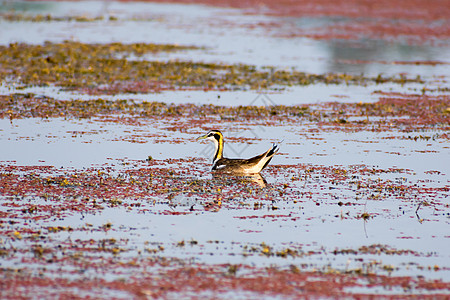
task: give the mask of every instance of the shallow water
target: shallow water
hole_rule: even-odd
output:
[[[192,51],[157,55],[148,58],[162,60],[169,59],[192,60],[209,62],[242,63],[259,66],[274,66],[278,68],[293,68],[310,73],[323,73],[334,72],[375,76],[381,73],[389,76],[403,73],[430,79],[436,76],[449,77],[448,64],[450,60],[450,52],[446,46],[425,45],[415,46],[402,43],[375,41],[353,43],[346,41],[320,41],[304,38],[281,38],[267,34],[267,30],[256,24],[273,22],[275,17],[244,15],[239,10],[208,7],[199,5],[104,2],[89,1],[82,4],[67,2],[13,3],[4,7],[4,11],[15,9],[23,13],[62,16],[115,16],[119,21],[75,22],[12,22],[0,21],[3,33],[0,37],[0,44],[7,44],[13,42],[42,43],[46,41],[59,42],[66,40],[74,40],[86,43],[132,42],[167,43],[202,46],[206,47],[206,51]],[[432,66],[414,64],[418,61],[435,61],[447,63]],[[306,18],[305,23],[314,24],[314,18]],[[394,62],[411,62],[411,64],[398,64]]]
[[[360,200],[357,206],[339,207],[332,202],[353,200],[356,192],[346,188],[335,188],[318,176],[316,181],[321,190],[314,191],[314,182],[300,182],[294,185],[290,192],[314,192],[313,198],[323,203],[318,207],[314,201],[288,202],[277,202],[275,211],[264,209],[256,210],[244,207],[231,203],[229,207],[213,213],[199,210],[184,216],[168,216],[160,213],[167,210],[188,211],[190,206],[202,208],[195,196],[180,196],[172,201],[176,206],[165,204],[150,205],[150,211],[143,213],[122,208],[110,208],[94,214],[76,214],[58,221],[52,220],[51,225],[77,228],[87,223],[97,227],[108,222],[113,223],[112,232],[93,234],[91,238],[99,239],[103,238],[128,239],[128,246],[131,251],[143,250],[145,241],[165,246],[164,255],[186,258],[195,257],[199,262],[268,265],[272,264],[307,263],[312,268],[353,268],[360,264],[351,257],[330,255],[334,249],[358,247],[377,244],[388,245],[396,249],[410,249],[423,254],[420,258],[405,256],[400,257],[357,255],[365,260],[381,259],[384,264],[407,265],[411,261],[421,266],[439,265],[447,259],[449,242],[447,236],[448,216],[429,207],[421,208],[419,217],[414,213],[420,201],[402,203],[394,199],[375,201]],[[302,137],[307,128],[284,126],[266,128],[254,126],[233,135],[259,139],[250,145],[229,142],[225,149],[227,156],[251,156],[274,140],[284,139],[281,153],[273,160],[273,164],[324,166],[339,166],[346,168],[356,165],[365,165],[383,169],[394,167],[409,171],[398,173],[364,177],[423,185],[427,187],[441,187],[448,184],[449,164],[441,164],[450,155],[448,145],[442,141],[402,141],[383,138],[402,134],[398,133],[314,133],[314,139]],[[51,165],[68,169],[77,169],[108,165],[120,173],[122,159],[143,160],[150,154],[155,159],[198,157],[209,158],[209,145],[195,142],[196,135],[184,134],[185,142],[174,145],[169,142],[155,143],[149,137],[144,144],[125,141],[126,135],[142,134],[139,127],[100,123],[95,121],[15,119],[12,126],[3,119],[1,139],[9,142],[3,145],[3,163],[14,161],[18,165]],[[244,246],[257,246],[264,242],[271,247],[297,247],[303,251],[319,251],[326,255],[290,259],[255,255],[244,256]],[[263,173],[270,185],[279,186],[291,182],[290,177],[299,173],[294,166],[275,177]],[[367,221],[360,219],[343,219],[341,214],[348,213],[353,216],[365,210],[377,216]],[[169,139],[172,133],[160,128],[145,126],[145,135],[166,135]],[[431,272],[426,269],[415,273],[445,278],[450,276],[447,271]],[[60,235],[61,240],[83,238],[84,232]],[[178,247],[173,245],[182,240],[199,242],[192,246]],[[436,194],[436,201],[447,201],[448,193],[444,192]],[[409,269],[400,267],[397,275],[408,275]],[[426,171],[440,171],[439,175],[429,175]],[[198,165],[198,170],[205,172],[205,165]],[[284,217],[267,218],[266,215],[280,215]],[[427,149],[433,149],[434,153],[421,153]],[[420,224],[418,218],[428,220]],[[210,180],[209,176],[200,179]]]
[[[84,100],[95,99],[116,100],[131,99],[139,101],[158,102],[180,104],[187,103],[191,103],[199,105],[206,104],[225,106],[252,105],[261,106],[284,105],[293,105],[310,104],[328,102],[357,103],[361,102],[372,103],[377,101],[384,97],[379,91],[384,91],[390,93],[418,94],[424,86],[420,84],[409,84],[402,86],[390,83],[385,84],[372,84],[365,86],[332,85],[320,84],[290,87],[278,92],[274,91],[164,91],[160,93],[150,94],[125,94],[92,96],[69,91],[64,91],[56,87],[16,87],[5,84],[0,85],[0,93],[4,95],[10,95],[16,93],[32,93],[41,96],[45,96],[62,100]],[[446,92],[440,92],[435,90],[427,93],[429,95],[441,95]]]
[[[11,121],[3,119],[1,121],[2,161],[14,161],[19,165],[48,165],[79,168],[107,163],[109,159],[126,158],[141,161],[150,155],[156,159],[199,157],[210,159],[214,150],[211,144],[194,140],[203,132],[194,127],[195,134],[183,133],[170,131],[164,128],[171,122],[155,124],[150,120],[137,126],[110,123],[99,120],[51,119],[20,119]],[[403,169],[410,169],[417,173],[433,170],[437,170],[444,174],[450,174],[449,166],[441,163],[450,155],[450,149],[445,140],[410,140],[388,139],[394,137],[405,137],[405,133],[396,132],[384,133],[363,132],[347,133],[327,132],[307,133],[312,125],[294,126],[290,125],[271,127],[260,125],[245,125],[239,129],[230,124],[226,129],[225,137],[256,139],[250,145],[245,142],[227,142],[223,154],[228,157],[250,157],[269,147],[272,142],[282,142],[282,150],[276,158],[277,164],[294,164],[298,163],[309,164],[345,166],[363,164],[384,168],[395,167]],[[422,132],[406,134],[409,136],[422,135]],[[437,132],[429,132],[425,135],[432,136]]]
[[[431,45],[410,45],[399,42],[368,41],[355,43],[331,40],[315,40],[304,38],[282,38],[270,35],[256,24],[271,22],[273,17],[244,15],[238,9],[222,9],[196,5],[175,5],[148,3],[93,2],[80,4],[68,2],[54,2],[44,3],[14,2],[3,7],[4,12],[15,10],[20,13],[50,15],[59,17],[70,16],[105,17],[105,20],[88,22],[27,22],[23,21],[9,22],[0,19],[1,28],[0,45],[14,42],[41,43],[46,41],[59,42],[73,40],[88,43],[134,42],[167,43],[205,47],[205,49],[145,55],[141,59],[153,61],[182,60],[232,64],[243,63],[259,67],[270,66],[289,70],[293,68],[303,72],[320,74],[332,72],[371,76],[397,76],[402,73],[412,78],[419,76],[427,81],[423,84],[373,84],[365,86],[328,85],[320,84],[292,87],[280,92],[270,92],[270,98],[273,104],[286,105],[334,101],[341,102],[376,102],[382,97],[377,92],[420,94],[425,87],[429,94],[443,94],[439,89],[446,86],[450,75],[448,65],[450,58],[448,47]],[[225,105],[251,104],[261,91],[206,92],[200,91],[167,91],[159,94],[149,95],[145,94],[139,95],[121,94],[113,96],[101,95],[104,99],[137,99],[170,103],[187,103]],[[19,83],[16,88],[10,83],[0,85],[0,93],[30,92],[60,99],[79,99],[95,97],[64,91],[56,87],[31,87],[23,89]],[[109,16],[118,17],[117,21],[107,21]],[[314,19],[306,19],[306,23],[315,24]],[[429,60],[438,64],[420,64]]]

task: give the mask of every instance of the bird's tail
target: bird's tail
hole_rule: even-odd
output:
[[[280,141],[278,145],[277,143],[273,143],[272,148],[267,154],[266,157],[270,157],[277,153],[279,151],[280,147],[280,145],[279,144],[281,144],[284,140]]]

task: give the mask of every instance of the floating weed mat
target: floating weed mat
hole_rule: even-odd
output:
[[[202,123],[220,120],[226,122],[247,121],[257,121],[263,118],[267,122],[273,125],[284,123],[288,121],[293,123],[304,122],[315,123],[322,130],[328,130],[351,131],[360,130],[383,131],[397,129],[407,132],[420,129],[441,130],[450,130],[450,98],[446,95],[437,96],[396,94],[386,95],[380,101],[373,103],[327,103],[311,105],[291,106],[278,105],[274,106],[244,106],[232,107],[209,105],[181,104],[167,104],[159,102],[153,102],[126,100],[118,100],[114,101],[101,99],[93,100],[58,100],[47,97],[38,97],[33,94],[14,94],[7,96],[0,96],[0,118],[9,118],[12,123],[14,119],[27,118],[53,118],[57,117],[80,118],[89,118],[101,116],[107,116],[109,121],[113,122],[115,118],[123,122],[125,118],[118,118],[125,114],[129,116],[129,122],[135,122],[140,119],[151,118],[184,118]],[[186,124],[170,129],[174,131],[181,131]]]
[[[70,16],[57,16],[50,14],[31,14],[12,12],[8,12],[6,13],[0,13],[0,19],[10,22],[89,22],[112,21],[117,21],[120,19],[117,17],[112,15],[106,16],[101,15],[101,16],[72,15]],[[132,18],[129,20],[138,21],[151,21],[154,19],[148,18]]]
[[[26,22],[87,22],[106,21],[104,20],[113,21],[119,20],[115,16],[110,16],[106,18],[103,16],[92,17],[82,16],[64,16],[60,17],[58,16],[54,16],[50,14],[43,15],[43,14],[32,15],[19,13],[14,13],[6,13],[0,14],[0,19],[11,22],[25,21]]]
[[[146,255],[140,255],[135,258],[124,257],[100,260],[87,257],[78,251],[64,256],[65,265],[70,266],[79,273],[84,273],[86,265],[94,265],[97,269],[95,276],[83,275],[75,277],[66,268],[56,272],[49,268],[37,275],[28,267],[20,269],[8,269],[4,271],[5,277],[2,283],[7,298],[30,297],[44,298],[49,296],[49,290],[57,286],[60,291],[53,293],[64,298],[75,298],[79,295],[102,299],[173,299],[177,298],[190,299],[218,299],[228,297],[244,299],[276,298],[281,296],[287,298],[365,298],[368,293],[377,288],[377,296],[384,299],[397,299],[403,296],[399,291],[422,293],[424,299],[443,299],[447,297],[449,284],[440,280],[430,280],[405,276],[358,275],[327,272],[307,272],[294,265],[284,269],[274,267],[261,268],[238,264],[196,264],[181,260],[170,259],[163,257],[150,258]],[[102,278],[98,274],[114,274],[114,281]],[[41,257],[39,265],[49,266]],[[61,250],[72,249],[64,244]],[[37,258],[26,260],[30,263],[37,261]],[[367,289],[366,294],[357,291]],[[47,252],[44,257],[51,257]],[[75,279],[68,279],[70,274]]]
[[[408,78],[403,75],[391,77],[384,77],[380,74],[376,77],[370,77],[331,73],[327,74],[309,74],[297,71],[277,70],[271,66],[259,70],[254,66],[242,64],[231,65],[183,61],[151,61],[143,59],[129,59],[131,55],[139,56],[150,53],[199,49],[195,47],[187,46],[144,44],[123,44],[119,43],[105,44],[87,44],[67,41],[63,43],[53,43],[47,42],[42,45],[14,44],[7,46],[0,46],[0,77],[18,80],[26,86],[38,85],[40,86],[53,85],[94,94],[143,93],[182,89],[227,90],[240,90],[268,88],[277,88],[295,85],[306,85],[319,83],[332,84],[351,84],[364,85],[370,83],[381,83],[390,82],[402,84],[412,82],[423,82],[420,77],[414,78]]]
[[[161,18],[145,17],[128,17],[124,18],[113,15],[103,16],[105,15],[94,16],[78,15],[62,16],[58,16],[50,14],[31,14],[12,12],[5,13],[0,13],[0,18],[8,22],[73,22],[105,22],[126,21],[148,21],[146,22],[159,21]]]
[[[260,188],[258,182],[244,176],[235,176],[228,178],[217,177],[209,178],[209,167],[201,159],[177,159],[155,160],[146,161],[123,161],[124,166],[114,169],[110,167],[85,169],[74,171],[47,166],[17,166],[0,164],[0,187],[2,206],[11,208],[0,213],[4,217],[37,220],[60,218],[76,213],[83,213],[100,211],[106,208],[118,207],[156,214],[168,215],[189,214],[194,211],[219,211],[222,207],[247,208],[242,201],[258,201],[257,208],[269,207],[273,201],[283,195],[287,185],[279,187],[271,186]],[[166,210],[161,211],[153,206],[157,204],[167,204]]]
[[[332,218],[342,220],[363,218],[366,222],[385,217],[398,217],[397,204],[394,208],[365,212],[365,202],[395,201],[411,214],[410,208],[420,201],[436,211],[432,219],[425,222],[436,222],[437,217],[445,218],[447,186],[432,188],[419,186],[413,182],[382,180],[377,176],[385,173],[405,175],[413,171],[404,169],[381,169],[363,165],[356,165],[345,168],[302,164],[286,166],[269,166],[267,171],[278,178],[290,178],[282,184],[260,188],[255,183],[241,182],[230,183],[228,179],[205,179],[204,174],[195,167],[206,169],[205,162],[189,159],[144,161],[122,160],[124,168],[109,166],[74,170],[43,166],[21,166],[0,164],[0,187],[2,206],[0,224],[0,233],[7,242],[0,245],[0,255],[5,265],[1,271],[3,277],[2,288],[13,296],[20,291],[21,295],[48,293],[48,287],[56,284],[69,294],[72,287],[94,295],[99,286],[114,294],[125,292],[130,295],[160,297],[191,292],[216,293],[236,292],[241,290],[267,296],[271,293],[301,298],[306,293],[317,296],[354,295],[350,288],[379,287],[383,293],[383,287],[396,288],[411,287],[408,291],[432,292],[434,296],[446,295],[450,283],[446,281],[392,274],[397,268],[406,268],[403,263],[392,264],[383,261],[387,257],[436,257],[437,253],[426,253],[379,244],[370,244],[356,247],[316,248],[299,243],[279,244],[249,241],[229,243],[221,241],[222,236],[209,240],[184,239],[180,240],[152,238],[149,228],[142,242],[136,239],[136,228],[119,226],[116,220],[92,224],[83,219],[74,223],[53,223],[69,216],[96,214],[108,209],[123,210],[132,218],[135,211],[150,219],[160,214],[174,222],[178,219],[191,216],[198,218],[219,213],[223,210],[233,212],[232,220],[241,223],[246,233],[261,229],[245,221],[272,222],[287,224]],[[191,256],[193,252],[203,256],[237,256],[245,258],[259,257],[263,260],[284,259],[282,264],[263,267],[244,262],[235,264],[203,264]],[[316,256],[321,262],[324,258],[358,260],[356,267],[335,267],[314,261]],[[183,205],[178,196],[198,195],[193,206]],[[182,258],[174,257],[172,253],[190,253]],[[423,268],[428,267],[414,263],[405,266]],[[435,265],[433,272],[446,268]],[[332,289],[327,288],[330,282],[336,283]],[[167,164],[180,166],[168,169]]]
[[[50,166],[22,166],[0,163],[0,189],[2,205],[4,209],[0,210],[3,217],[38,220],[64,217],[79,212],[94,212],[113,207],[122,207],[126,209],[165,215],[191,214],[197,211],[217,211],[223,208],[228,210],[267,211],[281,211],[276,215],[269,216],[274,222],[278,219],[297,220],[304,217],[298,206],[310,204],[354,208],[350,214],[333,216],[342,219],[370,219],[382,213],[378,212],[363,215],[356,209],[365,205],[365,201],[395,201],[399,204],[414,206],[421,202],[445,215],[447,204],[445,199],[450,187],[443,185],[434,187],[422,186],[403,180],[382,179],[380,175],[389,174],[403,176],[412,174],[413,170],[394,168],[383,169],[365,165],[352,165],[347,168],[305,164],[285,165],[276,165],[268,168],[266,174],[274,178],[287,178],[284,184],[259,184],[265,177],[228,176],[216,174],[210,178],[209,164],[203,159],[187,158],[186,159],[144,160],[122,160],[122,166],[91,167],[77,170],[67,169]],[[254,216],[246,214],[238,219],[267,218],[266,216]],[[167,208],[161,212],[154,204],[166,204]],[[295,204],[295,210],[285,208],[289,204]],[[180,210],[173,210],[178,206]]]

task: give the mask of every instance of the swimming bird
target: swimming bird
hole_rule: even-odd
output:
[[[274,143],[271,149],[268,150],[262,154],[256,156],[248,159],[231,159],[223,157],[224,140],[222,133],[218,130],[212,130],[204,135],[197,138],[197,140],[203,139],[207,139],[213,141],[215,145],[215,153],[213,158],[213,162],[212,171],[220,171],[229,173],[252,174],[257,174],[267,166],[273,157],[278,151],[279,149],[278,145]]]

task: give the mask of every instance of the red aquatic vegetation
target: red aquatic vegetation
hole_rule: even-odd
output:
[[[419,204],[432,207],[435,214],[445,214],[448,207],[445,201],[449,188],[448,184],[432,186],[398,180],[382,179],[384,175],[404,176],[413,174],[413,170],[393,167],[383,168],[360,164],[351,166],[299,164],[269,166],[265,173],[276,178],[286,178],[283,184],[261,188],[243,179],[209,178],[209,165],[206,159],[191,158],[159,160],[150,157],[146,160],[120,159],[104,166],[79,169],[44,166],[18,166],[12,162],[0,162],[0,182],[1,208],[0,235],[10,242],[0,247],[0,257],[14,267],[1,269],[3,298],[16,298],[22,295],[48,295],[48,291],[58,297],[73,297],[80,294],[97,296],[102,293],[135,297],[189,297],[193,295],[219,295],[223,293],[249,293],[249,297],[265,295],[296,297],[368,297],[354,290],[378,288],[384,298],[400,298],[404,295],[383,294],[384,287],[389,286],[396,290],[410,290],[416,294],[426,290],[434,291],[432,296],[444,296],[449,282],[413,277],[384,276],[361,268],[317,270],[297,265],[286,268],[270,268],[235,265],[196,264],[189,260],[176,260],[163,252],[164,244],[137,253],[126,239],[69,238],[74,233],[112,233],[121,231],[109,222],[100,226],[84,225],[73,227],[51,224],[52,220],[82,213],[96,213],[109,206],[177,219],[231,210],[238,212],[234,219],[239,222],[300,222],[317,220],[317,216],[305,215],[302,211],[282,210],[287,203],[316,206],[333,205],[337,210],[331,216],[342,220],[361,219],[365,222],[395,213],[386,208],[382,213],[362,210],[363,201],[395,201],[411,210]],[[39,99],[30,94],[3,98],[1,114],[6,118],[14,111],[16,118],[44,117],[91,118],[90,122],[126,124],[140,128],[155,121],[162,122],[167,132],[195,133],[186,129],[191,122],[206,130],[214,122],[223,127],[227,116],[238,113],[245,116],[231,122],[249,124],[265,115],[274,127],[287,122],[310,125],[300,136],[319,142],[325,139],[313,135],[325,131],[356,131],[376,127],[378,131],[418,130],[428,128],[442,131],[449,126],[448,115],[449,99],[445,96],[390,94],[385,93],[380,101],[370,104],[329,103],[298,107],[274,107],[268,112],[263,109],[189,105],[171,106],[155,103],[144,104],[122,101],[110,105],[105,101],[62,103],[52,99]],[[408,255],[426,257],[430,255],[407,250],[376,246],[336,249],[334,255]],[[252,255],[285,258],[321,255],[321,251],[290,249],[276,251],[268,246],[259,246]],[[154,138],[164,140],[169,134],[150,134],[137,130],[124,138],[132,142]],[[178,195],[195,198],[195,206],[177,206],[174,200]],[[244,228],[239,231],[245,234],[262,234],[262,231]],[[399,234],[398,239],[417,239],[413,234]],[[378,267],[390,273],[397,267],[388,265]],[[98,132],[69,132],[70,135],[84,135]],[[426,176],[445,176],[430,170]],[[431,266],[434,271],[445,270],[445,266]],[[32,225],[43,222],[47,225],[38,227]],[[350,195],[339,195],[343,191],[350,191]],[[202,120],[196,119],[200,111],[203,115]],[[155,202],[166,205],[155,208]],[[218,122],[217,113],[224,118]],[[57,237],[70,235],[66,240]],[[185,241],[177,243],[184,247]]]
[[[376,175],[386,173],[403,174],[411,170],[393,168],[387,169],[358,165],[347,167],[299,164],[290,166],[274,165],[267,170],[276,176],[283,176],[287,173],[297,176],[291,180],[304,182],[310,192],[295,188],[296,184],[287,182],[282,186],[254,190],[254,186],[245,184],[241,187],[224,183],[223,179],[202,181],[192,176],[192,172],[183,172],[199,161],[190,158],[181,159],[139,161],[121,160],[126,167],[92,167],[84,170],[64,169],[49,167],[4,165],[0,170],[0,184],[3,206],[8,208],[5,222],[0,223],[0,234],[15,243],[26,243],[22,246],[0,248],[0,255],[7,261],[21,260],[21,269],[1,268],[2,279],[0,286],[5,299],[31,295],[37,297],[50,294],[60,297],[74,297],[73,290],[84,295],[96,295],[108,293],[138,297],[189,297],[205,293],[213,298],[222,293],[250,293],[250,298],[265,295],[293,297],[361,297],[351,288],[404,288],[413,287],[415,291],[433,291],[433,296],[444,295],[449,286],[448,282],[420,278],[377,275],[360,269],[317,271],[305,270],[300,266],[292,265],[288,268],[268,268],[243,265],[196,264],[190,261],[165,256],[161,247],[149,250],[147,255],[125,255],[133,249],[126,239],[105,238],[100,240],[89,237],[53,241],[53,235],[76,232],[104,232],[120,230],[109,223],[94,227],[87,224],[81,227],[57,226],[33,227],[33,222],[40,218],[47,219],[80,212],[96,212],[107,206],[121,206],[128,209],[145,209],[149,213],[176,218],[202,211],[216,211],[222,207],[245,209],[251,211],[273,207],[273,200],[280,202],[295,201],[299,202],[316,201],[317,205],[332,186],[354,186],[362,198],[366,192],[368,200],[379,200],[386,197],[407,201],[433,198],[435,202],[428,202],[439,212],[442,206],[439,199],[448,191],[448,187],[428,188],[406,183],[397,183],[387,180],[354,178],[360,175]],[[169,201],[173,194],[183,192],[188,196],[200,196],[205,205],[204,209],[155,210],[147,200]],[[424,255],[410,250],[398,250],[380,244],[355,249],[335,249],[334,255]],[[258,215],[237,215],[238,220],[255,219],[262,220],[297,221],[314,217],[300,217],[298,213],[265,213]],[[276,257],[320,255],[320,252],[309,251],[304,253],[297,249],[272,250],[267,244],[255,248],[257,254]],[[243,196],[246,202],[258,201],[246,208],[238,205]],[[380,292],[384,298],[398,298],[403,296]],[[369,193],[378,193],[383,196],[375,198]],[[167,163],[178,167],[168,170]],[[341,206],[339,200],[328,200]],[[179,247],[184,247],[185,241],[177,243]],[[348,201],[347,208],[356,204]],[[97,276],[88,275],[94,271]]]
[[[335,1],[329,0],[302,0],[298,1],[288,0],[279,1],[259,0],[248,0],[244,1],[232,0],[151,0],[150,2],[196,4],[204,4],[213,6],[239,8],[243,10],[244,14],[262,14],[275,17],[290,17],[284,20],[279,19],[249,24],[234,24],[230,21],[225,21],[211,20],[211,24],[223,28],[227,26],[244,26],[249,29],[258,28],[266,28],[268,33],[286,37],[307,37],[317,39],[345,39],[358,40],[365,38],[389,41],[397,41],[402,40],[407,43],[418,44],[427,43],[446,44],[450,34],[450,27],[449,23],[450,9],[447,0],[436,0],[426,1],[416,0],[405,2],[401,0],[382,0],[378,1],[364,0],[339,0]],[[315,17],[320,18],[329,17],[331,21],[329,25],[321,25],[321,27],[301,28],[291,22],[292,18],[299,18],[301,17]],[[147,91],[154,89],[146,83],[138,88]],[[108,92],[114,93],[115,89],[107,88]],[[89,92],[98,93],[98,89],[93,89]],[[121,0],[126,3],[131,0]],[[137,90],[133,87],[132,92]]]
[[[397,0],[392,1],[386,0],[379,1],[361,0],[354,0],[350,1],[342,0],[335,1],[327,0],[314,1],[310,0],[295,1],[289,0],[282,1],[254,0],[243,1],[229,0],[212,1],[208,0],[161,0],[157,2],[182,3],[198,3],[219,6],[239,8],[250,14],[264,14],[279,17],[334,17],[349,18],[350,20],[333,21],[331,25],[326,25],[321,28],[304,29],[293,26],[288,27],[280,20],[259,24],[260,27],[275,30],[275,34],[287,37],[303,36],[318,39],[360,39],[365,37],[384,40],[397,40],[401,38],[410,43],[420,43],[432,41],[447,40],[450,36],[450,27],[449,23],[450,9],[448,3],[444,0],[435,0],[424,2],[419,0],[409,1],[406,5],[405,1]]]
[[[29,296],[48,295],[54,290],[50,287],[58,286],[61,290],[52,292],[60,297],[74,297],[72,290],[88,294],[99,295],[108,291],[117,295],[127,295],[141,298],[180,297],[193,299],[197,295],[204,295],[208,298],[213,298],[225,293],[232,291],[236,293],[247,292],[250,298],[268,296],[282,295],[286,297],[314,298],[331,297],[350,297],[355,298],[371,296],[370,292],[362,294],[350,292],[352,288],[388,286],[392,289],[398,288],[402,290],[414,288],[424,291],[434,291],[432,295],[424,295],[420,297],[433,299],[445,296],[445,291],[449,288],[449,284],[438,280],[431,280],[417,279],[410,277],[398,277],[369,275],[361,276],[350,274],[306,272],[293,265],[290,270],[281,270],[273,268],[264,269],[242,265],[174,265],[170,263],[167,267],[163,261],[159,261],[160,271],[152,274],[144,272],[136,273],[125,280],[107,280],[99,278],[81,279],[52,278],[35,276],[30,275],[25,272],[6,274],[0,285],[5,293],[5,299],[13,298],[20,295]],[[148,266],[154,267],[156,263],[141,261],[129,262],[128,267],[132,267],[139,271],[138,263],[141,267]],[[386,299],[398,299],[407,297],[398,294],[377,292],[377,296]]]
[[[295,1],[291,0],[274,1],[264,0],[248,0],[244,1],[232,0],[221,0],[217,1],[203,0],[152,0],[152,2],[179,3],[199,3],[217,6],[232,7],[245,9],[250,12],[255,12],[283,16],[335,16],[358,17],[369,17],[373,18],[382,17],[387,18],[435,20],[447,19],[450,13],[450,9],[444,0],[432,0],[425,3],[419,0],[410,1],[407,6],[402,0],[383,0],[375,2],[368,0],[339,0],[335,1],[329,0],[320,0],[318,1],[306,0]]]
[[[44,97],[37,97],[31,94],[16,94],[9,96],[0,96],[0,117],[9,118],[12,123],[14,119],[35,117],[46,118],[93,118],[97,121],[138,126],[155,119],[171,125],[164,127],[171,131],[186,132],[186,125],[209,128],[213,124],[217,123],[219,128],[225,124],[244,121],[248,124],[259,123],[262,117],[265,121],[264,126],[282,125],[287,122],[294,124],[303,123],[315,124],[318,126],[308,128],[308,132],[321,131],[338,131],[351,132],[365,130],[382,132],[396,130],[407,132],[416,130],[431,129],[443,131],[442,137],[446,136],[445,132],[450,126],[450,99],[448,95],[408,94],[378,92],[381,96],[380,100],[374,103],[345,103],[331,102],[312,105],[259,107],[251,106],[228,107],[222,106],[185,104],[177,105],[171,105],[155,102],[141,102],[130,100],[108,101],[100,99],[89,101],[65,101]],[[139,143],[143,143],[151,137],[157,137],[156,142],[164,142],[181,143],[180,139],[176,140],[163,134],[155,134],[149,135],[140,131],[119,139]]]

